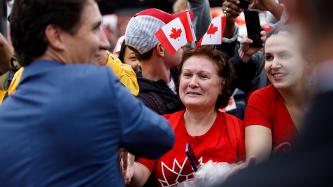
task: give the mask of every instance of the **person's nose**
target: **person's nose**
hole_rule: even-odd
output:
[[[271,65],[271,68],[276,69],[281,67],[281,65],[279,59],[275,58],[274,58]]]
[[[192,76],[189,82],[189,85],[187,85],[191,88],[195,88],[198,87],[197,77],[196,76]]]
[[[101,27],[100,32],[100,37],[99,35],[100,43],[100,48],[106,50],[108,50],[110,48],[110,44],[105,34],[102,29]]]

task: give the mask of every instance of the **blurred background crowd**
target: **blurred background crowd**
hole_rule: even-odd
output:
[[[1,0],[0,7],[1,22],[0,28],[0,149],[9,150],[0,156],[0,168],[5,169],[0,175],[0,186],[41,184],[58,186],[75,184],[79,185],[152,186],[267,186],[322,185],[329,179],[332,153],[331,137],[323,125],[329,121],[330,115],[326,103],[332,103],[331,65],[317,63],[331,60],[332,23],[323,20],[331,15],[328,7],[332,7],[328,0],[322,0],[327,6],[313,2],[309,4],[297,0],[91,0],[67,2],[63,0],[52,1],[40,0]],[[30,174],[26,168],[38,173],[29,179]],[[46,8],[34,13],[33,6]],[[72,7],[79,12],[70,12]],[[316,107],[321,111],[317,116]],[[321,34],[327,38],[322,40]]]

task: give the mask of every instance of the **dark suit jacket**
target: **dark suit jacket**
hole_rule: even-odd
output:
[[[174,134],[167,121],[146,107],[129,93],[119,82],[109,68],[86,65],[66,65],[53,61],[37,61],[26,67],[16,93],[8,97],[0,107],[0,187],[38,186],[124,186],[123,179],[120,173],[118,154],[119,147],[123,147],[136,155],[157,158],[167,151],[173,146]]]

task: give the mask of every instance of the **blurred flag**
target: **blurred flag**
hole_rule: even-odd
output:
[[[174,54],[175,54],[178,49],[184,46],[189,42],[195,41],[195,37],[194,32],[191,26],[192,24],[189,11],[184,11],[186,12],[181,13],[178,17],[171,21],[156,32],[155,35],[160,42],[166,49],[169,53]]]
[[[214,18],[211,22],[211,23],[206,32],[200,40],[197,45],[197,47],[198,47],[202,45],[217,45],[222,43],[223,34],[224,26],[225,28],[226,17],[221,15]]]
[[[114,54],[118,54],[120,52],[123,41],[124,43],[125,37],[126,36],[121,36],[118,40],[114,48],[113,53]]]

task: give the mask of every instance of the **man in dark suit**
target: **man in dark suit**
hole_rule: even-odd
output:
[[[295,0],[295,7],[287,7],[291,10],[296,10],[296,12],[292,12],[293,20],[301,26],[303,41],[305,47],[311,50],[311,54],[315,54],[314,58],[317,66],[316,70],[318,85],[318,90],[311,103],[310,108],[303,121],[303,129],[301,135],[298,137],[296,145],[292,151],[284,155],[279,155],[266,162],[250,167],[241,171],[230,178],[224,183],[217,184],[216,186],[231,187],[238,187],[242,186],[251,187],[268,187],[321,186],[333,186],[332,172],[333,164],[333,122],[332,118],[333,114],[332,110],[333,104],[333,19],[333,2],[330,0]]]

